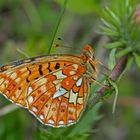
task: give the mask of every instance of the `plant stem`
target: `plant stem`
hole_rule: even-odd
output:
[[[128,58],[127,54],[126,56],[121,57],[118,61],[116,65],[115,65],[113,69],[110,73],[110,74],[109,78],[113,81],[116,81],[123,72],[126,67],[128,59]]]
[[[117,80],[123,72],[126,67],[128,59],[128,58],[127,54],[126,56],[121,57],[116,64],[113,69],[110,73],[109,78],[113,81],[117,81]],[[112,90],[113,90],[111,86],[107,85],[105,85],[99,89],[95,92],[93,97],[91,101],[89,102],[93,105],[94,105],[100,101],[106,94],[108,92]]]

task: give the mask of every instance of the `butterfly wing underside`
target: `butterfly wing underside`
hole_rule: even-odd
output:
[[[86,80],[77,75],[73,75],[65,78],[63,79],[55,79],[55,77],[51,75],[49,75],[39,80],[32,83],[30,87],[31,93],[27,96],[27,100],[29,107],[30,112],[34,114],[42,123],[46,125],[57,126],[64,126],[76,123],[80,116],[85,106],[85,105],[87,98],[88,90],[88,86]],[[77,78],[79,79],[75,80],[73,80]]]
[[[83,76],[86,70],[84,66],[81,63],[81,59],[77,57],[76,59],[70,56],[71,57],[65,56],[57,58],[55,57],[51,58],[47,58],[46,60],[41,59],[37,59],[30,63],[31,60],[27,60],[17,65],[5,66],[0,69],[0,91],[11,101],[29,109],[29,111],[43,123],[43,124],[58,127],[70,125],[77,122],[83,111],[87,100],[88,92],[89,88],[88,81],[85,76]]]

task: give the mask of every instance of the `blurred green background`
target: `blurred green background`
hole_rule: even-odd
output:
[[[34,56],[48,54],[49,50],[49,46],[53,43],[51,50],[51,53],[55,53],[59,54],[61,53],[80,54],[82,49],[85,44],[90,44],[94,47],[95,53],[95,57],[99,59],[103,63],[107,66],[108,62],[109,50],[103,48],[103,45],[110,41],[107,37],[97,33],[101,24],[100,19],[102,15],[102,9],[106,6],[110,5],[111,2],[116,2],[116,0],[89,0],[85,1],[77,0],[68,0],[66,7],[63,6],[64,0],[0,0],[0,64],[1,66],[12,61]],[[119,95],[115,114],[112,114],[113,94],[109,99],[105,100],[102,104],[98,104],[85,112],[84,115],[76,125],[65,128],[56,129],[54,128],[45,127],[38,122],[36,120],[26,109],[20,108],[15,109],[11,102],[6,99],[1,95],[0,98],[0,140],[52,140],[66,140],[68,139],[79,140],[77,139],[86,140],[139,140],[140,136],[140,72],[136,67],[134,62],[131,69],[127,70],[122,78],[118,83]],[[57,48],[53,47],[58,43],[65,48]],[[93,86],[91,92],[98,88],[98,84],[97,86]],[[62,41],[56,40],[61,36]],[[53,40],[56,29],[57,32],[54,40]],[[9,113],[2,113],[7,111],[7,108]],[[62,17],[59,25],[60,16]],[[71,48],[67,48],[66,46],[71,46]],[[63,15],[64,8],[65,10]]]

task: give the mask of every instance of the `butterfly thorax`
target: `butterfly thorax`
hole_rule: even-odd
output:
[[[97,74],[98,68],[97,64],[98,66],[98,61],[96,60],[94,60],[94,52],[92,48],[90,47],[92,46],[86,45],[83,50],[83,52],[82,56],[85,64],[86,70],[85,76],[92,82],[95,81]]]

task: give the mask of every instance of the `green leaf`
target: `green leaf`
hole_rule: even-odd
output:
[[[124,43],[122,42],[118,42],[120,41],[117,42],[109,43],[103,46],[106,48],[110,49],[122,47],[124,46]]]
[[[132,52],[132,48],[130,47],[127,48],[122,50],[118,52],[116,56],[119,57],[121,57],[128,54],[128,53]]]
[[[111,24],[103,18],[101,18],[102,23],[107,27],[111,29],[115,29],[116,31],[116,27]]]
[[[140,69],[140,54],[136,53],[134,53],[134,55],[135,61],[139,69]]]
[[[121,50],[119,50],[118,55],[118,57],[120,57],[129,53],[135,51],[135,49],[139,47],[140,41],[139,42],[140,34],[140,26],[137,25],[135,20],[134,13],[139,13],[138,8],[135,7],[140,3],[138,1],[128,0],[124,0],[120,1],[112,1],[109,7],[107,7],[103,10],[101,20],[103,24],[100,28],[101,31],[99,33],[106,35],[110,37],[110,39],[114,41],[114,44],[111,44],[106,47],[110,49],[114,48],[121,47],[125,45],[125,49]],[[122,40],[126,42],[122,42],[119,40]]]
[[[114,22],[115,23],[118,25],[121,25],[121,22],[119,18],[112,10],[107,7],[106,6],[105,10]]]
[[[116,32],[108,32],[101,31],[97,32],[103,34],[101,35],[113,36],[118,37],[119,34]]]
[[[118,37],[119,36],[118,32],[109,28],[104,26],[100,26],[100,29],[103,31],[97,33],[99,33],[104,34],[109,36],[113,36],[111,35]]]
[[[108,80],[111,85],[115,90],[115,95],[113,104],[112,113],[115,113],[115,110],[118,96],[118,88],[116,83],[110,79],[108,79]]]
[[[132,56],[130,57],[129,58],[127,64],[127,69],[130,69],[133,63],[134,58]]]
[[[112,70],[115,65],[116,61],[115,59],[116,57],[115,53],[116,55],[116,49],[112,49],[112,51],[110,52],[108,64],[109,69],[111,69]]]

